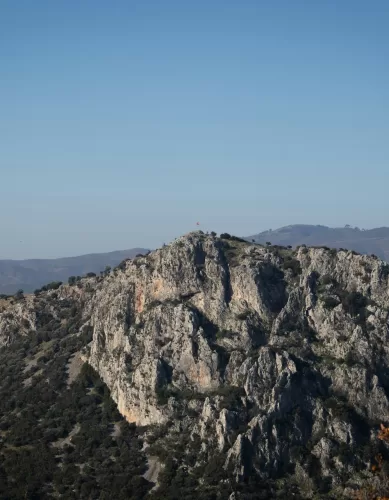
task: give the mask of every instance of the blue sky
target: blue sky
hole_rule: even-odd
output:
[[[300,1],[231,0],[116,0],[112,2],[97,0],[1,0],[0,11],[0,258],[55,257],[141,246],[155,247],[195,228],[197,220],[206,229],[244,235],[295,223],[306,223],[368,227],[389,225],[389,2],[385,0]]]

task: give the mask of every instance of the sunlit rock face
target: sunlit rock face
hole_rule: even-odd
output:
[[[128,261],[105,277],[82,280],[79,287],[61,286],[55,300],[71,299],[80,303],[85,326],[93,330],[93,338],[83,357],[99,372],[126,419],[139,425],[162,424],[176,419],[179,411],[188,432],[201,438],[204,447],[225,452],[225,467],[231,467],[237,477],[254,471],[263,476],[287,470],[290,464],[299,462],[295,451],[305,447],[316,460],[323,476],[330,476],[333,484],[350,466],[335,458],[344,444],[356,451],[353,467],[359,467],[366,459],[358,454],[360,446],[374,439],[366,428],[389,419],[388,290],[389,266],[376,258],[345,251],[301,247],[296,250],[270,246],[265,247],[234,239],[221,239],[199,232],[191,233],[148,255]],[[3,305],[0,311],[0,337],[2,344],[11,343],[13,336],[34,330],[38,297],[28,297],[13,304]]]

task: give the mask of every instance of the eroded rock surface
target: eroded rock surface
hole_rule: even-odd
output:
[[[58,300],[81,300],[85,326],[93,331],[93,339],[83,356],[100,374],[125,418],[141,426],[173,424],[190,437],[190,441],[201,440],[198,460],[218,451],[224,455],[223,463],[237,478],[255,473],[262,477],[272,477],[281,472],[307,475],[307,485],[313,465],[335,488],[352,471],[363,469],[369,460],[363,449],[375,443],[374,426],[389,420],[389,353],[388,348],[389,266],[375,257],[357,255],[353,252],[301,247],[295,251],[281,247],[264,247],[232,239],[224,240],[200,233],[191,233],[148,255],[130,260],[104,278],[85,280],[81,289],[65,286],[58,291]],[[12,342],[12,335],[35,328],[34,297],[4,307],[0,315],[0,337],[3,343]]]

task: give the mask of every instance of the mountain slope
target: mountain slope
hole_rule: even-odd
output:
[[[83,308],[88,296],[88,279],[73,287],[63,287],[58,290],[17,299],[0,300],[0,330],[6,333],[9,345],[0,350],[0,497],[5,499],[98,498],[142,499],[152,486],[142,477],[147,468],[146,456],[141,450],[142,445],[137,429],[128,425],[119,414],[107,388],[92,369],[80,359],[81,350],[91,339],[91,330],[86,323],[89,314]]]
[[[55,281],[61,281],[66,282],[70,276],[82,276],[89,272],[99,273],[104,270],[106,266],[114,267],[126,258],[131,258],[140,253],[144,253],[148,250],[141,248],[132,249],[99,254],[91,254],[67,258],[51,259],[9,260],[0,260],[0,294],[12,294],[21,289],[27,292],[31,292],[40,287],[48,283]]]
[[[34,416],[30,390],[47,380],[46,363],[55,374],[69,361],[70,353],[79,353],[103,380],[119,410],[143,444],[142,454],[136,447],[126,453],[128,463],[138,463],[139,482],[145,469],[145,455],[151,463],[163,464],[158,477],[158,487],[152,490],[149,498],[231,498],[285,498],[293,493],[295,498],[352,498],[352,492],[374,482],[378,497],[386,495],[385,482],[371,472],[371,460],[380,452],[385,461],[389,456],[385,442],[376,438],[380,423],[389,424],[389,351],[388,347],[389,265],[374,257],[322,248],[300,248],[296,251],[275,246],[265,247],[236,239],[221,239],[199,233],[188,234],[163,248],[125,263],[107,276],[84,279],[71,286],[33,296],[8,299],[0,303],[0,336],[4,345],[0,353],[4,362],[12,351],[8,382],[2,373],[1,392],[2,463],[8,464],[7,455],[24,446],[37,446],[31,439],[14,441],[27,428],[35,429],[38,422],[37,444],[47,425],[46,452],[60,439],[70,439],[65,456],[56,457],[61,465],[70,464],[75,477],[80,470],[80,449],[71,439],[77,421],[82,427],[85,415],[73,416],[67,426],[52,401]],[[92,443],[84,458],[94,470],[92,490],[103,492],[111,486],[104,471],[111,468],[112,441],[107,439],[108,452],[101,450],[95,463]],[[69,485],[53,463],[45,481],[56,493],[79,494],[81,486],[72,479]],[[109,427],[117,417],[99,415],[94,425]],[[141,481],[138,497],[143,499],[151,485]],[[60,343],[44,356],[45,345],[56,338]],[[51,398],[61,400],[65,379],[53,389],[59,392]],[[17,472],[9,465],[5,472],[9,484]],[[8,390],[14,376],[12,392],[20,395],[16,402]],[[39,355],[36,369],[31,364],[38,350]],[[20,369],[21,360],[29,367],[29,372]],[[16,416],[23,416],[23,426],[18,426]],[[134,496],[135,483],[128,486]]]
[[[385,260],[389,261],[389,228],[384,227],[367,230],[361,230],[349,227],[341,228],[330,228],[325,226],[305,225],[291,225],[272,231],[267,231],[247,237],[250,242],[253,238],[256,242],[263,244],[269,241],[273,244],[297,246],[303,244],[310,246],[324,245],[333,248],[344,248],[366,254],[374,254]]]

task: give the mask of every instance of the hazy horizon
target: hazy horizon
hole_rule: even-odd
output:
[[[0,5],[1,109],[0,259],[55,258],[139,247],[154,248],[196,228],[212,231],[248,235],[300,222],[342,227],[346,224],[368,228],[388,225],[389,137],[388,113],[389,109],[389,3],[384,1],[304,2],[223,1],[186,3],[177,0],[116,2],[20,1],[3,0]]]
[[[6,257],[0,257],[0,261],[9,261],[13,260],[17,261],[32,260],[48,260],[63,259],[75,257],[82,257],[97,254],[106,254],[119,252],[123,252],[137,248],[139,249],[152,250],[159,248],[164,244],[169,244],[177,237],[179,237],[192,231],[197,231],[202,229],[205,231],[212,231],[207,229],[196,226],[196,227],[185,233],[176,235],[169,240],[165,240],[159,244],[152,246],[145,246],[141,244],[137,244],[124,248],[120,248],[97,251],[92,251],[85,253],[77,253],[66,255],[34,257],[24,257],[17,259]],[[259,231],[255,231],[246,234],[242,234],[230,232],[230,234],[242,237],[246,237],[270,231],[276,232],[278,230],[286,227],[299,226],[317,226],[326,227],[330,229],[344,229],[347,225],[338,226],[329,226],[325,224],[314,224],[297,223],[293,224],[287,224],[284,226],[269,228]],[[351,229],[358,229],[363,231],[367,231],[384,227],[389,229],[389,226],[381,226],[365,227],[350,225],[348,225]],[[228,228],[217,233],[228,232]]]

